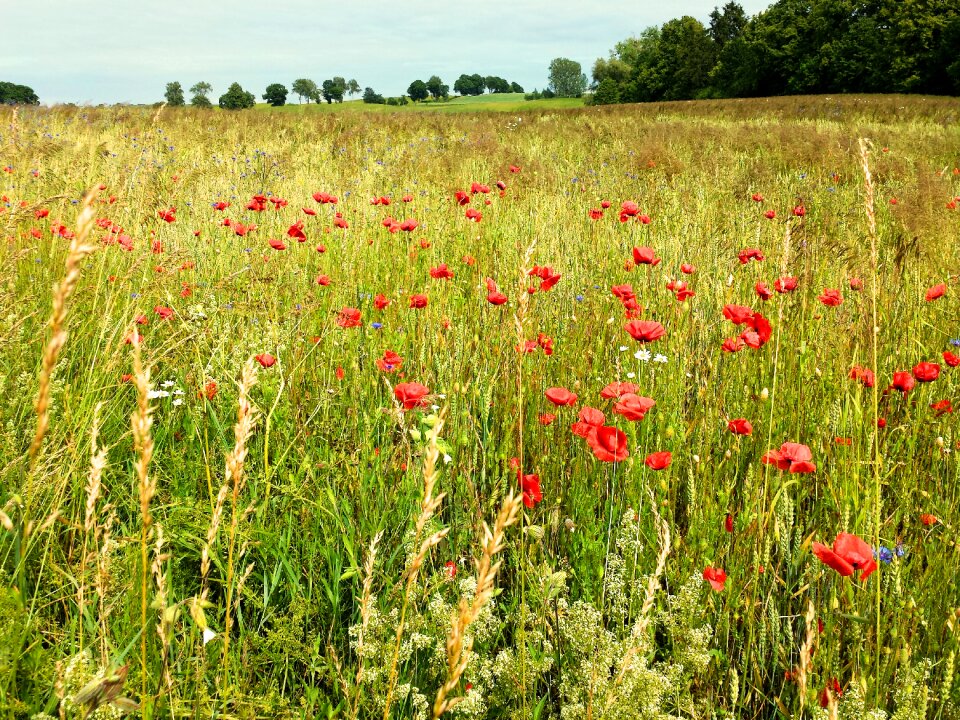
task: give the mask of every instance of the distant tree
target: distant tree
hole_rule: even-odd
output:
[[[277,107],[285,105],[288,92],[286,87],[279,83],[274,83],[269,85],[268,85],[262,97],[272,106]]]
[[[318,94],[318,88],[315,82],[309,79],[303,78],[293,81],[291,88],[293,93],[297,95],[301,103],[303,98],[307,98],[308,105],[311,99],[315,99]]]
[[[660,82],[664,88],[664,99],[675,100],[697,98],[708,85],[709,74],[716,62],[716,50],[708,31],[699,21],[689,15],[669,21],[663,25],[660,32],[659,53]]]
[[[728,43],[741,36],[748,23],[748,17],[740,4],[736,2],[728,2],[722,9],[716,8],[710,13],[709,35],[720,50]]]
[[[377,93],[371,87],[366,87],[363,94],[362,99],[363,102],[369,104],[384,104],[385,100],[383,96]]]
[[[347,93],[351,97],[357,94],[361,94],[361,89],[356,79],[350,79],[347,83],[346,87]]]
[[[484,84],[490,93],[503,93],[510,92],[510,83],[503,78],[498,76],[489,76],[484,79]]]
[[[416,102],[424,100],[429,96],[429,93],[427,85],[424,81],[418,79],[411,83],[407,90],[407,94],[412,101]]]
[[[436,100],[445,97],[449,94],[449,86],[443,83],[443,82],[439,76],[435,75],[430,77],[426,83],[427,89],[432,97]]]
[[[346,81],[342,78],[337,77],[323,81],[320,92],[324,100],[329,104],[335,101],[339,103],[343,101],[343,96],[346,90]]]
[[[582,72],[580,63],[566,58],[556,58],[549,64],[549,87],[558,97],[581,97],[587,86],[587,77]]]
[[[592,97],[592,104],[596,105],[615,104],[620,102],[620,93],[618,84],[612,77],[605,77],[599,84]]]
[[[243,90],[239,83],[234,82],[229,86],[228,91],[219,97],[219,106],[224,109],[232,110],[252,108],[256,104],[255,97],[252,93]]]
[[[181,84],[178,82],[171,82],[166,84],[166,89],[164,97],[169,106],[174,107],[184,106],[185,102],[183,90]]]
[[[33,89],[27,86],[8,82],[0,82],[0,104],[15,104],[34,105],[39,104],[39,98],[36,94]]]
[[[510,82],[510,93],[524,93],[524,88],[515,82]]]
[[[454,85],[454,91],[459,94],[465,96],[475,96],[480,95],[484,92],[485,86],[485,78],[477,74],[471,75],[462,74],[457,80]]]
[[[190,103],[193,107],[207,108],[212,107],[212,104],[207,96],[212,90],[212,86],[208,83],[204,81],[199,81],[191,87],[189,91],[192,95]]]

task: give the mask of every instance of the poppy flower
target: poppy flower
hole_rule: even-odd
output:
[[[751,259],[757,261],[763,261],[765,257],[760,249],[756,248],[743,248],[738,255],[738,259],[741,264],[747,264]]]
[[[940,521],[936,516],[928,513],[920,514],[919,518],[921,522],[924,526],[931,526],[936,524]]]
[[[729,319],[736,325],[746,324],[752,321],[754,314],[753,309],[748,307],[738,305],[728,304],[723,307],[722,312],[725,318]]]
[[[168,319],[173,316],[174,312],[171,308],[163,306],[155,306],[154,311],[160,318],[164,320]]]
[[[770,209],[770,210],[765,211],[764,215],[767,219],[771,220],[775,218],[776,214],[774,210]]]
[[[158,211],[158,216],[163,220],[168,223],[172,223],[176,221],[176,215],[175,217],[176,210],[175,206],[168,209]]]
[[[898,390],[905,394],[909,393],[914,387],[916,382],[914,378],[909,372],[903,371],[894,372],[890,389]]]
[[[875,383],[875,375],[872,370],[858,366],[854,366],[849,373],[849,378],[851,379],[860,381],[865,387],[870,388],[874,387]]]
[[[708,566],[703,570],[703,579],[709,582],[714,591],[719,592],[723,592],[727,578],[725,571],[721,568],[715,568]]]
[[[599,220],[603,215],[602,209],[595,208],[589,210],[589,217],[593,220]]]
[[[956,367],[960,366],[960,356],[958,356],[949,351],[945,351],[941,354],[945,363],[948,367]]]
[[[605,399],[616,399],[628,393],[636,393],[639,388],[634,383],[626,382],[613,382],[604,387],[600,393],[601,397]]]
[[[481,222],[483,217],[481,212],[473,208],[468,208],[465,213],[466,219],[477,223]]]
[[[376,366],[381,370],[388,373],[398,371],[404,361],[404,359],[396,353],[390,350],[386,350],[381,358],[376,359]]]
[[[947,287],[945,283],[941,283],[928,289],[925,295],[925,301],[930,302],[940,298],[946,293]]]
[[[264,368],[268,368],[273,366],[276,362],[276,358],[269,353],[262,353],[255,356],[255,360]]]
[[[602,426],[597,428],[587,436],[587,441],[595,456],[603,462],[620,462],[629,457],[626,435],[617,428],[613,427]]]
[[[729,353],[735,353],[741,351],[746,345],[742,339],[738,337],[734,338],[728,338],[724,340],[721,347],[723,351]]]
[[[329,286],[331,282],[331,278],[328,275],[322,274],[316,278],[315,282],[319,285],[324,287]]]
[[[751,423],[747,420],[743,418],[740,418],[728,421],[728,428],[731,433],[738,435],[751,435],[753,428]]]
[[[518,469],[517,473],[522,492],[522,498],[524,505],[528,508],[532,508],[543,499],[540,483],[540,477],[536,474],[522,474]]]
[[[929,406],[936,412],[936,417],[940,417],[941,415],[953,413],[954,409],[952,406],[952,401],[949,399],[943,399],[943,400],[933,403]]]
[[[359,327],[361,324],[361,312],[359,309],[351,307],[345,307],[339,311],[337,319],[337,325],[344,329]]]
[[[779,451],[775,450],[769,451],[762,456],[761,463],[775,465],[781,470],[786,470],[794,474],[812,473],[816,471],[816,465],[812,463],[812,453],[809,447],[800,443],[784,442]]]
[[[782,294],[791,292],[796,289],[798,281],[796,277],[786,276],[778,279],[774,284],[774,288],[777,292]]]
[[[856,569],[861,571],[860,580],[865,581],[877,568],[870,545],[857,536],[849,533],[838,533],[832,549],[818,542],[812,544],[813,552],[822,562],[835,570],[842,576],[846,577],[852,575]]]
[[[649,454],[645,459],[644,463],[646,466],[654,470],[658,471],[669,467],[672,462],[672,454],[668,451],[660,451]]]
[[[732,533],[734,530],[734,518],[733,514],[728,512],[725,516],[724,523],[724,528],[727,533]]]
[[[767,285],[763,281],[758,281],[755,285],[754,289],[756,294],[760,299],[765,301],[770,299],[773,295],[773,293]]]
[[[799,205],[794,207],[792,212],[795,217],[804,217],[806,213],[806,209],[803,205]]]
[[[427,387],[419,383],[413,382],[409,383],[399,383],[394,388],[394,394],[397,401],[402,404],[404,410],[410,410],[422,406],[426,404],[425,398],[430,392]]]
[[[538,422],[542,425],[547,426],[553,423],[556,418],[556,415],[549,413],[541,413],[538,417]]]
[[[658,265],[662,259],[655,257],[655,253],[653,249],[649,247],[634,247],[632,252],[634,261],[637,266],[643,264],[653,266]]]
[[[507,302],[508,299],[506,295],[499,291],[495,282],[490,278],[486,278],[485,283],[488,290],[487,301],[494,305],[501,305]]]
[[[277,239],[270,239],[269,242],[270,247],[276,250],[281,251],[287,249],[287,247],[281,240]]]
[[[414,219],[406,219],[400,223],[400,230],[406,232],[411,232],[415,230],[419,226],[419,222]]]
[[[572,406],[576,404],[577,400],[577,395],[562,387],[551,387],[545,391],[545,397],[552,403],[557,406]]]
[[[287,235],[292,238],[294,238],[301,242],[306,241],[306,236],[304,232],[304,225],[303,221],[299,221],[289,227],[287,231]]]
[[[378,310],[382,310],[390,304],[390,300],[386,298],[386,296],[380,293],[375,296],[374,301],[374,307]]]
[[[206,383],[204,387],[200,393],[197,393],[208,400],[212,400],[216,395],[218,390],[218,386],[215,381],[211,381]]]
[[[633,338],[639,342],[644,343],[656,341],[664,336],[666,332],[662,324],[656,321],[648,321],[632,320],[623,327]]]
[[[516,174],[521,172],[521,167],[514,165],[510,165],[509,167],[509,171]]]
[[[695,274],[696,270],[695,266],[689,263],[682,264],[680,269],[683,274]]]
[[[818,297],[821,303],[829,307],[835,307],[843,303],[843,298],[841,292],[836,289],[825,289]]]
[[[762,194],[758,193],[753,193],[751,197],[754,202],[761,203],[765,200]]]
[[[935,363],[925,362],[921,362],[914,367],[912,372],[917,381],[924,382],[931,382],[937,379],[940,373],[940,365]]]
[[[634,422],[642,421],[646,413],[656,405],[656,402],[650,398],[639,396],[633,393],[626,393],[621,396],[613,409],[613,412],[620,415],[629,421]]]
[[[586,438],[604,423],[605,419],[604,413],[597,409],[585,405],[580,411],[578,415],[578,421],[571,425],[571,431],[575,434],[581,437]]]
[[[636,216],[639,212],[639,207],[637,203],[633,201],[624,201],[621,205],[621,216],[626,216],[631,217]]]
[[[855,277],[849,278],[849,285],[851,290],[858,291],[862,290],[863,286],[862,279]]]
[[[454,273],[449,269],[446,263],[444,263],[436,267],[431,267],[429,271],[432,278],[437,279],[451,279],[454,277]]]
[[[416,294],[411,296],[409,306],[410,308],[421,309],[426,307],[428,303],[428,299],[426,295],[422,294]]]

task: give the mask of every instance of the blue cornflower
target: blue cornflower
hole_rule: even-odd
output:
[[[383,326],[383,324],[379,322],[373,322],[372,324],[372,328],[376,330],[380,330]]]
[[[578,294],[575,299],[579,302],[581,302],[584,300],[584,296],[582,294]]]
[[[874,557],[887,564],[888,564],[892,561],[893,557],[893,551],[885,546],[880,546],[880,548],[874,552]]]
[[[955,347],[960,347],[960,338],[956,338],[958,339],[952,339],[950,340],[950,344]]]

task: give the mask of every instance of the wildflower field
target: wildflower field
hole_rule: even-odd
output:
[[[0,716],[22,718],[188,717],[653,719],[804,718],[959,718],[960,435],[954,406],[960,403],[960,105],[955,99],[845,96],[490,113],[275,113],[126,108],[0,108],[0,510]]]

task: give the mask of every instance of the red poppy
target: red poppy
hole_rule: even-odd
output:
[[[520,173],[521,171],[521,167],[514,165],[510,165],[508,170],[512,173]]]
[[[753,193],[751,197],[753,201],[760,203],[764,202],[764,198],[762,194],[758,193]]]
[[[892,389],[898,390],[905,394],[909,393],[914,387],[916,382],[914,378],[909,372],[903,371],[898,371],[893,374],[892,383],[890,387]]]
[[[636,202],[627,200],[629,201],[624,201],[621,205],[621,216],[626,216],[631,217],[636,216],[639,212],[639,206]]]
[[[793,215],[796,217],[804,217],[806,212],[804,205],[798,205],[793,208]]]
[[[920,514],[919,518],[921,522],[924,526],[931,526],[936,524],[940,521],[936,516],[928,513]]]
[[[757,281],[754,288],[755,292],[760,299],[765,301],[770,299],[773,295],[773,293],[765,283],[761,281]]]
[[[637,266],[643,264],[653,266],[658,265],[662,259],[655,257],[655,253],[653,249],[649,247],[634,247],[632,252],[634,261]]]
[[[945,363],[948,367],[956,367],[960,366],[960,356],[958,356],[949,351],[945,351],[941,354]]]
[[[465,213],[465,218],[474,222],[478,222],[482,221],[482,213],[474,208],[468,208]]]
[[[839,305],[843,302],[843,298],[839,289],[824,289],[823,293],[817,297],[820,301],[820,302],[829,307],[835,307]]]
[[[597,428],[587,436],[587,441],[595,456],[603,462],[620,462],[629,457],[626,435],[617,428],[613,427],[602,426]]]
[[[715,592],[723,592],[727,578],[725,571],[721,568],[714,568],[709,566],[704,569],[703,575],[704,580],[708,581]]]
[[[337,319],[337,325],[343,328],[353,328],[361,326],[361,312],[359,309],[350,307],[344,307],[339,313]]]
[[[925,295],[925,301],[930,302],[940,298],[946,293],[947,287],[945,283],[941,283],[928,289]]]
[[[382,310],[390,304],[390,300],[386,298],[384,294],[380,293],[375,296],[374,301],[374,305],[377,310]]]
[[[287,247],[282,240],[278,239],[271,239],[267,242],[269,242],[270,247],[276,250],[281,251],[287,249]]]
[[[155,306],[154,311],[160,318],[164,320],[168,319],[173,316],[174,312],[171,308],[163,306]]]
[[[874,387],[875,383],[875,375],[872,370],[858,366],[854,366],[849,373],[849,378],[851,379],[860,381],[865,387],[870,388]]]
[[[722,308],[723,316],[730,320],[736,325],[746,324],[751,322],[755,313],[751,308],[739,305],[727,304]]]
[[[649,454],[644,461],[645,465],[654,470],[658,471],[669,467],[672,462],[672,454],[668,451],[659,451]]]
[[[436,267],[431,267],[429,271],[432,278],[437,279],[451,279],[454,277],[454,273],[449,269],[446,263],[444,263]]]
[[[541,413],[538,417],[538,422],[542,425],[547,426],[553,423],[556,418],[556,415],[549,413]]]
[[[390,350],[386,350],[381,358],[376,359],[376,366],[381,370],[389,373],[398,371],[404,361],[404,359],[396,353]]]
[[[629,421],[633,422],[642,421],[646,413],[656,405],[656,402],[650,398],[639,396],[633,393],[626,393],[621,396],[613,409],[613,412],[620,415]]]
[[[216,396],[218,389],[217,383],[215,381],[211,381],[207,383],[199,394],[206,398],[208,400],[212,400]]]
[[[580,411],[578,415],[578,421],[571,425],[571,431],[575,434],[581,437],[586,438],[595,430],[604,424],[605,418],[604,413],[597,409],[585,405]]]
[[[306,236],[304,232],[304,225],[303,221],[299,221],[289,227],[287,231],[288,236],[296,239],[301,242],[306,241]]]
[[[273,366],[276,362],[276,358],[269,353],[262,353],[255,356],[255,360],[264,368],[268,368]]]
[[[394,388],[394,395],[398,402],[402,404],[404,410],[409,410],[426,405],[425,397],[430,393],[429,389],[420,383],[412,382],[410,383],[399,383]]]
[[[796,289],[798,281],[796,277],[787,276],[779,278],[776,282],[775,280],[774,288],[777,292],[782,294],[790,292]]]
[[[728,338],[723,341],[722,348],[723,351],[729,353],[735,353],[741,351],[746,345],[742,339],[738,338]]]
[[[768,219],[773,220],[776,216],[776,214],[774,210],[770,209],[770,210],[765,211],[764,216]]]
[[[937,379],[940,373],[940,365],[935,363],[926,362],[922,362],[913,367],[913,375],[919,382],[931,382]]]
[[[728,428],[730,432],[739,435],[751,435],[753,428],[751,423],[747,420],[743,418],[740,418],[728,421]]]
[[[601,397],[605,399],[615,399],[629,393],[636,393],[639,388],[634,383],[626,382],[613,382],[604,387],[600,393]]]
[[[648,321],[632,320],[623,327],[633,338],[639,342],[644,343],[656,341],[664,336],[666,332],[662,324],[656,321]]]
[[[933,403],[929,406],[935,411],[937,417],[946,414],[950,414],[954,412],[954,408],[952,406],[952,401],[949,399],[945,399]]]
[[[416,294],[411,296],[410,301],[409,307],[412,308],[421,309],[426,307],[428,303],[428,299],[426,295],[422,294]]]
[[[597,220],[603,217],[603,211],[600,209],[590,209],[589,216],[592,220]]]
[[[738,253],[738,258],[741,264],[746,264],[752,259],[759,262],[764,260],[765,258],[761,250],[757,248],[745,248]]]
[[[552,403],[557,406],[571,406],[576,404],[577,400],[577,395],[562,387],[551,387],[545,391],[545,397]]]
[[[685,274],[693,274],[697,271],[694,265],[687,263],[681,264],[681,272]]]
[[[726,532],[731,533],[734,531],[734,518],[733,514],[728,512],[725,517],[724,522],[724,527]]]
[[[791,473],[812,473],[816,471],[816,465],[812,463],[812,453],[809,447],[800,443],[784,442],[779,451],[771,450],[762,456],[761,461],[765,464],[774,464],[781,470],[787,470]]]
[[[522,474],[518,469],[517,473],[522,492],[522,498],[524,505],[528,508],[532,508],[543,499],[542,493],[540,485],[540,480],[538,474]]]
[[[818,542],[813,543],[812,548],[815,555],[824,563],[835,570],[843,577],[852,575],[855,570],[861,570],[860,580],[865,581],[877,568],[870,545],[857,536],[849,533],[838,533],[832,549]]]
[[[176,210],[175,206],[168,209],[158,211],[158,216],[163,220],[168,223],[172,223],[176,221],[176,215],[175,217]]]

